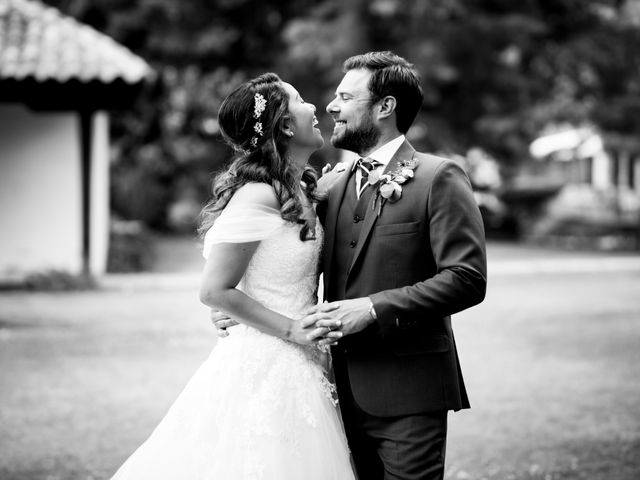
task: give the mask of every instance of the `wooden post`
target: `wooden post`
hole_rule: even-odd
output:
[[[93,111],[83,109],[79,111],[80,123],[81,174],[82,226],[82,272],[86,275],[90,275],[91,243],[91,201],[92,167],[92,148],[93,126]]]

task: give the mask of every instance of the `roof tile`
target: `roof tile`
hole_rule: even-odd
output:
[[[121,79],[130,84],[139,83],[152,74],[152,69],[145,61],[109,37],[36,0],[0,0],[0,79],[12,79],[19,80],[32,77],[39,81],[52,80],[62,82],[72,79],[87,82],[97,80],[107,84],[117,79]]]

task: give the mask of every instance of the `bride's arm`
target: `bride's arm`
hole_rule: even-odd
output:
[[[268,309],[258,302],[236,288],[260,242],[254,241],[241,243],[215,243],[210,248],[207,261],[204,268],[200,293],[200,300],[209,307],[224,311],[235,320],[255,328],[265,333],[301,344],[311,344],[318,337],[326,333],[326,328],[302,328],[301,323]],[[277,206],[274,193],[269,186],[262,184],[255,184],[246,186],[239,190],[229,204],[235,207],[244,202],[272,207]],[[324,314],[325,319],[329,320],[328,314]]]
[[[295,328],[296,322],[289,318],[274,312],[264,307],[259,303],[236,288],[245,271],[250,260],[260,242],[249,243],[220,243],[212,246],[204,270],[200,293],[200,300],[207,306],[225,311],[237,320],[272,335],[299,343],[309,343],[305,339],[307,333]]]
[[[212,246],[203,273],[203,279],[200,291],[200,300],[207,306],[224,311],[237,321],[255,328],[265,333],[300,344],[315,344],[318,339],[327,334],[328,328],[311,326],[304,328],[300,322],[279,314],[269,309],[236,288],[259,242],[249,243],[225,243]],[[317,319],[335,323],[328,312],[320,312]]]

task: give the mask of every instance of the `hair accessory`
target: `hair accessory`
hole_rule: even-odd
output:
[[[254,103],[255,101],[253,117],[258,120],[254,125],[253,130],[257,133],[251,138],[250,145],[256,148],[259,137],[263,136],[263,128],[262,124],[259,119],[266,107],[266,99],[259,93],[254,94]]]

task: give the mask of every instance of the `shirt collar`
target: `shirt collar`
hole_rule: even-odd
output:
[[[369,155],[367,157],[376,160],[382,164],[386,166],[390,161],[405,140],[405,135],[401,135],[388,142]]]
[[[372,159],[373,159],[379,162],[384,166],[388,164],[405,140],[405,135],[401,135],[383,145],[366,157]],[[351,168],[355,168],[355,164]]]

